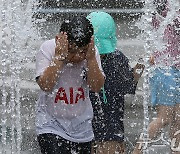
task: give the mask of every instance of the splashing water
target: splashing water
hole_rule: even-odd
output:
[[[36,41],[36,36],[32,28],[32,23],[31,14],[32,4],[37,3],[32,0],[29,0],[28,3],[23,3],[19,0],[0,0],[1,3],[0,8],[1,13],[0,14],[1,18],[0,27],[2,34],[0,34],[1,61],[0,65],[1,71],[0,83],[1,85],[1,93],[0,115],[0,140],[1,138],[0,147],[0,154],[11,153],[20,153],[21,149],[22,135],[21,116],[20,118],[21,113],[20,106],[21,108],[20,91],[20,84],[21,80],[20,75],[22,69],[22,65],[29,62],[33,58],[32,55],[35,55],[32,48],[31,44]],[[138,27],[144,32],[141,36],[145,42],[145,48],[146,54],[144,58],[146,69],[144,72],[145,77],[143,86],[144,90],[144,97],[143,101],[144,109],[144,134],[148,136],[147,131],[147,127],[149,123],[148,101],[149,91],[149,79],[151,69],[148,63],[149,56],[151,53],[153,48],[155,47],[161,51],[164,47],[163,41],[155,42],[154,39],[162,40],[161,36],[163,36],[165,26],[172,21],[171,20],[176,14],[175,10],[179,5],[177,1],[177,3],[172,0],[170,2],[170,7],[171,9],[158,32],[156,33],[151,30],[150,21],[151,23],[152,14],[155,10],[152,0],[146,0],[144,10],[145,14],[144,14],[139,22],[140,24],[137,23]],[[8,131],[7,126],[10,126],[10,135],[8,135]],[[148,153],[148,150],[143,152]],[[10,79],[7,77],[10,76]],[[128,138],[125,139],[128,140]]]
[[[32,11],[32,4],[35,3],[31,0],[22,2],[21,0],[1,0],[0,10],[1,17],[0,28],[2,32],[0,36],[1,60],[1,66],[0,64],[1,72],[0,82],[1,88],[1,100],[2,104],[0,104],[0,154],[9,154],[7,153],[16,154],[20,154],[21,149],[22,135],[21,116],[20,85],[21,82],[20,75],[24,63],[32,60],[33,50],[29,44],[36,39],[35,31],[33,31],[31,15]]]
[[[156,67],[166,68],[166,67],[163,62],[163,61],[157,65],[153,68],[152,65],[150,68],[149,62],[149,58],[153,51],[157,50],[161,52],[166,48],[166,46],[163,40],[164,32],[167,25],[171,23],[178,15],[177,11],[178,11],[180,3],[178,0],[174,1],[175,0],[169,0],[169,12],[168,12],[166,17],[161,23],[158,30],[154,31],[151,24],[152,20],[153,13],[156,12],[155,7],[153,3],[153,0],[145,0],[144,3],[144,13],[141,18],[136,24],[138,28],[142,30],[142,34],[140,35],[140,39],[144,41],[145,44],[144,49],[146,52],[146,54],[144,58],[144,63],[146,67],[144,71],[144,78],[143,89],[144,93],[143,98],[144,120],[143,132],[144,138],[144,142],[147,143],[149,137],[147,129],[148,129],[150,115],[149,114],[148,105],[149,99],[148,101],[149,95],[149,77],[152,76],[152,72],[155,68]],[[143,154],[148,154],[149,152],[149,148],[143,149]],[[173,64],[172,62],[171,67]],[[165,57],[163,58],[168,58],[166,57]]]

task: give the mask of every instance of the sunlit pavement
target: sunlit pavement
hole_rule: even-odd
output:
[[[24,66],[23,72],[21,76],[22,81],[20,86],[21,88],[21,93],[20,91],[22,108],[21,107],[22,121],[22,133],[23,137],[22,142],[22,154],[40,154],[36,139],[34,123],[35,107],[35,101],[36,101],[39,88],[34,80],[35,70],[34,72],[35,66],[34,61],[33,61]],[[139,82],[135,96],[127,96],[125,106],[125,117],[124,121],[125,125],[126,145],[128,154],[131,152],[136,141],[142,131],[143,125],[143,103],[142,82],[142,78]],[[121,48],[123,53],[129,57],[131,66],[133,66],[140,57],[145,53],[143,47],[143,43],[135,38],[127,37],[130,30],[126,26],[133,28],[133,23],[118,23],[122,29],[117,32],[119,32],[118,41],[118,45],[117,43],[118,48]],[[43,24],[44,28],[41,32],[42,35],[45,36],[45,31],[50,31],[49,35],[46,33],[47,38],[50,38],[55,35],[58,30],[58,25],[54,26],[55,24],[53,21]],[[169,147],[160,146],[153,149],[155,149],[154,153],[150,148],[151,151],[150,154],[170,154]],[[41,41],[36,42],[37,50],[40,45]],[[120,31],[126,31],[126,34],[122,34],[125,36],[121,36]],[[7,77],[7,82],[10,82],[10,78]],[[6,125],[10,126],[11,124],[9,123]],[[0,86],[2,83],[0,79]],[[152,115],[152,112],[149,114]],[[152,118],[152,116],[149,117]],[[8,154],[8,150],[7,153]]]

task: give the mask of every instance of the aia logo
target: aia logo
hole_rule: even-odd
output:
[[[60,99],[60,101],[64,101],[64,103],[69,104],[74,104],[78,103],[78,102],[81,98],[84,102],[85,98],[84,91],[82,87],[78,88],[74,90],[74,88],[72,87],[69,88],[69,91],[65,91],[65,90],[62,86],[58,91],[55,98],[55,103],[57,103]],[[68,101],[67,95],[67,92],[68,92],[70,97]]]

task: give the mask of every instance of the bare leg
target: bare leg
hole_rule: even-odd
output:
[[[167,106],[159,105],[157,108],[157,119],[154,120],[149,124],[148,128],[149,138],[151,139],[157,136],[158,134],[161,130],[163,128],[168,124],[170,124],[173,118],[173,107],[169,106]],[[141,149],[138,149],[139,145],[140,144],[136,144],[135,148],[133,152],[133,154],[140,154],[142,153]]]
[[[173,154],[180,154],[180,104],[177,104],[174,108],[174,115],[172,123],[170,129],[170,134],[172,141],[171,145],[172,153]]]
[[[118,143],[120,142],[114,141],[107,141],[105,142],[98,142],[96,143],[96,147],[94,148],[94,152],[91,154],[113,154],[117,152],[119,152],[119,154],[125,154],[125,147],[124,142]]]
[[[165,106],[161,105],[162,106],[158,106],[157,109],[157,119],[153,120],[149,125],[148,130],[150,140],[151,139],[157,136],[158,134],[161,130],[163,128],[167,125],[171,123],[173,118],[173,111],[174,107],[169,106]]]

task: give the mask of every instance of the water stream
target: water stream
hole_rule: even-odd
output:
[[[1,32],[1,36],[0,40],[1,42],[0,46],[1,50],[1,63],[0,68],[1,72],[1,76],[0,80],[1,84],[1,93],[0,114],[0,154],[9,154],[7,153],[16,154],[20,154],[21,150],[22,135],[21,116],[22,116],[21,111],[21,99],[20,101],[21,96],[20,92],[21,88],[21,81],[20,76],[22,72],[23,65],[29,61],[31,61],[33,57],[33,50],[30,44],[32,42],[37,38],[33,29],[32,18],[32,7],[33,1],[9,0],[1,0],[0,2],[1,20],[0,24]]]
[[[150,153],[149,148],[149,143],[148,126],[150,122],[150,117],[153,116],[149,114],[149,110],[150,102],[149,97],[150,93],[149,86],[149,79],[153,74],[154,69],[158,67],[165,68],[167,67],[165,65],[162,60],[158,65],[154,66],[150,66],[149,61],[150,56],[152,55],[153,51],[157,50],[161,52],[166,48],[165,44],[163,40],[164,32],[167,25],[172,23],[173,19],[175,19],[178,15],[177,11],[179,10],[180,2],[177,0],[178,1],[170,0],[168,1],[169,5],[169,10],[166,17],[162,23],[160,25],[159,29],[156,31],[153,30],[152,23],[151,24],[152,20],[153,13],[157,13],[155,6],[153,3],[154,0],[145,0],[144,3],[144,13],[140,19],[136,24],[138,28],[142,30],[142,34],[139,37],[139,39],[144,41],[144,49],[146,54],[145,54],[143,58],[145,67],[144,73],[143,92],[144,92],[143,96],[143,100],[144,118],[143,132],[141,135],[141,139],[144,139],[143,146],[144,144],[143,153],[146,154],[152,153],[152,150]],[[166,143],[168,143],[167,145],[169,146],[168,140]],[[166,58],[168,57],[163,57]]]

